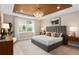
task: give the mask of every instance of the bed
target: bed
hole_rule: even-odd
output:
[[[61,37],[51,37],[44,35],[40,35],[38,36],[34,36],[32,39],[32,43],[33,43],[40,47],[46,51],[48,52],[52,50],[53,49],[54,49],[62,44],[63,40],[63,38]]]
[[[32,40],[31,41],[32,41],[32,43],[33,43],[48,52],[58,47],[58,46],[61,46],[63,44],[63,39],[65,38],[61,36],[60,37],[51,37],[51,36],[46,36],[46,35],[37,35],[37,36],[32,37]],[[54,31],[54,32],[61,33],[62,32],[63,34],[66,34],[66,31],[63,26],[63,28],[60,28],[62,26],[54,27],[54,28],[53,27],[47,27],[47,31],[52,32]],[[50,29],[50,28],[53,28],[54,29],[54,28],[57,28],[58,29],[59,28],[59,29],[63,29],[62,31],[61,30],[58,31],[58,30],[56,31],[56,29],[55,29],[55,31]],[[60,31],[61,31],[61,32]]]

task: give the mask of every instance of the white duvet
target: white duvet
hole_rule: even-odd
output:
[[[64,39],[61,37],[54,37],[43,35],[40,35],[32,37],[33,41],[34,40],[47,46],[51,45],[58,42],[62,41]]]

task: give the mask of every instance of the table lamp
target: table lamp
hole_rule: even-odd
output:
[[[3,36],[1,36],[3,40],[5,37],[5,35],[7,35],[9,27],[9,24],[3,23],[1,29],[2,27],[2,29],[1,33],[2,31],[1,35]]]
[[[70,32],[72,33],[71,36],[76,37],[76,33],[78,29],[77,27],[70,27]]]

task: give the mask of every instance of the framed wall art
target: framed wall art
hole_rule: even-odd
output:
[[[55,17],[57,18],[53,18],[51,21],[51,24],[57,26],[61,26],[61,17]]]

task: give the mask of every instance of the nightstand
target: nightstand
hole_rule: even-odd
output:
[[[5,39],[1,39],[0,42],[0,55],[13,55],[13,40],[7,41]]]
[[[67,35],[63,35],[63,44],[66,45],[68,44],[68,36]]]
[[[75,47],[79,47],[79,37],[69,36],[68,36],[67,40],[68,38],[68,45],[74,46]]]
[[[79,41],[79,37],[68,36],[68,40],[71,41]]]

